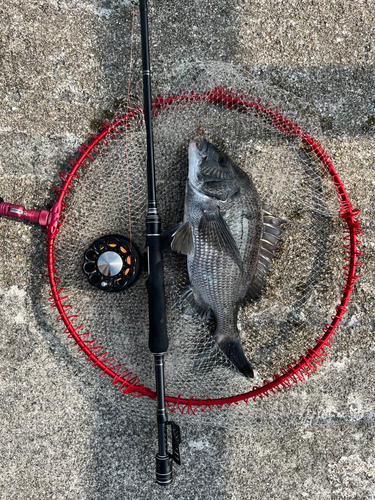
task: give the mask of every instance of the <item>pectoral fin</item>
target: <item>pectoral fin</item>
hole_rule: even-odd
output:
[[[192,229],[190,222],[191,221],[187,221],[183,224],[182,224],[172,236],[171,248],[175,251],[187,255],[193,253],[194,247]]]
[[[234,261],[237,264],[241,271],[243,266],[239,250],[228,226],[221,215],[218,207],[214,210],[210,211],[206,210],[202,211],[202,217],[200,221],[198,229],[200,237],[205,241],[209,241],[212,246],[221,251],[226,252]]]
[[[161,247],[163,251],[171,253],[172,251],[171,244],[174,236],[178,229],[182,226],[182,222],[168,229],[161,234]]]

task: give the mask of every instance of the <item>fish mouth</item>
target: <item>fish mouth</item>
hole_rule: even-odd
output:
[[[208,141],[204,138],[202,138],[201,148],[199,149],[198,150],[199,154],[204,157],[208,156],[207,155],[208,147],[209,144]]]
[[[193,140],[189,144],[188,152],[189,168],[189,172],[188,176],[190,183],[194,185],[199,183],[200,170],[203,162],[207,156],[208,149],[209,143],[203,138],[200,149]]]
[[[192,140],[189,144],[188,152],[189,170],[189,175],[188,173],[189,180],[193,185],[196,181],[196,178],[200,168],[201,162],[202,164],[203,159],[197,146]]]
[[[189,156],[193,157],[199,155],[204,158],[208,155],[207,154],[209,144],[207,140],[203,138],[202,141],[200,149],[193,140],[189,144]]]

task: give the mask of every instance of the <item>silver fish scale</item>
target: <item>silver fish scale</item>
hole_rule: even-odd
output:
[[[213,311],[217,324],[217,335],[239,339],[236,323],[239,302],[244,298],[257,267],[263,219],[261,205],[256,189],[247,176],[239,181],[241,188],[240,196],[235,196],[224,202],[201,195],[188,184],[186,189],[185,220],[189,220],[192,227],[194,246],[194,252],[187,257],[188,270],[191,284],[196,297]],[[239,250],[243,265],[242,273],[237,264],[224,249],[215,248],[211,241],[207,241],[199,230],[199,225],[202,215],[202,210],[208,210],[218,206],[222,215],[230,230]]]

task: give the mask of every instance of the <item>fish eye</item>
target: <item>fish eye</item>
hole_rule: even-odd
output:
[[[228,159],[227,158],[223,156],[219,156],[218,161],[219,165],[223,167],[227,165],[228,161]]]

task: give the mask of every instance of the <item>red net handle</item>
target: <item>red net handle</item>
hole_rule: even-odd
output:
[[[356,237],[362,233],[358,219],[359,210],[353,210],[345,189],[328,156],[317,141],[303,132],[298,125],[281,115],[277,107],[275,111],[267,105],[262,105],[260,101],[232,89],[218,87],[207,93],[184,93],[180,96],[159,97],[152,104],[153,116],[175,104],[189,105],[204,102],[223,105],[229,109],[236,108],[245,113],[250,110],[257,115],[265,117],[273,126],[286,135],[299,136],[312,155],[323,163],[330,175],[335,186],[339,202],[339,216],[343,221],[344,257],[345,263],[343,276],[344,282],[340,304],[336,308],[336,314],[331,317],[331,323],[324,325],[322,338],[315,340],[316,344],[303,355],[278,373],[274,374],[271,381],[265,380],[260,387],[255,386],[246,393],[223,398],[205,399],[186,398],[166,396],[167,407],[172,411],[195,413],[198,408],[204,411],[213,407],[220,407],[263,398],[302,382],[320,367],[323,362],[345,310],[355,283],[358,278],[356,271],[360,264],[357,259],[363,254],[358,247],[361,243]],[[112,384],[124,393],[131,393],[136,396],[145,396],[155,399],[156,395],[154,391],[142,385],[137,376],[127,369],[123,369],[86,330],[76,314],[68,314],[72,308],[64,292],[64,288],[59,288],[60,280],[55,269],[54,248],[55,239],[63,222],[61,212],[65,206],[64,198],[73,187],[72,181],[79,178],[77,171],[80,167],[88,168],[88,161],[94,161],[96,155],[100,154],[100,148],[108,146],[108,134],[114,139],[122,134],[121,128],[130,128],[130,124],[133,119],[138,120],[143,111],[141,107],[135,105],[126,115],[117,118],[110,124],[105,122],[99,135],[92,135],[89,144],[82,144],[79,149],[80,154],[78,160],[70,160],[71,171],[59,173],[63,187],[55,187],[58,199],[51,211],[52,215],[47,226],[47,237],[48,275],[51,288],[50,297],[51,307],[56,307],[59,313],[57,320],[63,321],[66,327],[65,331],[92,364],[101,370],[102,376],[107,375],[112,378]]]

